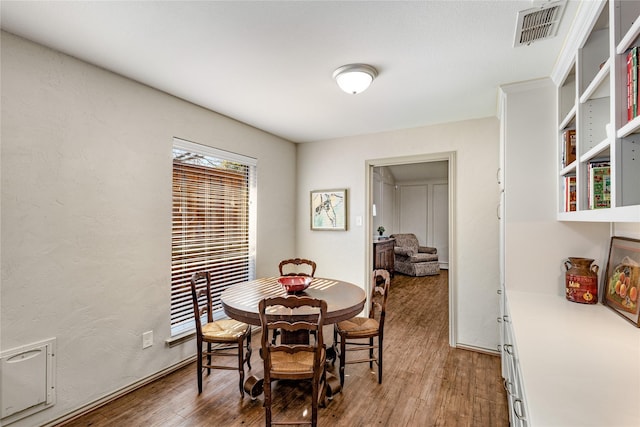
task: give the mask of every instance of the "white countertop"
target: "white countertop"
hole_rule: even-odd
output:
[[[585,427],[589,426],[606,427],[640,427],[640,329],[602,304],[588,305],[574,303],[556,295],[507,290],[507,298],[528,411],[528,419],[531,427]]]

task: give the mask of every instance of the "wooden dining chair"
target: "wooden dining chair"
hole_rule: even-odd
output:
[[[252,351],[251,346],[251,329],[250,325],[231,319],[213,321],[211,290],[211,278],[209,272],[197,272],[192,275],[190,284],[193,301],[193,309],[196,328],[197,362],[197,374],[198,392],[202,393],[202,374],[206,368],[208,376],[212,369],[239,370],[239,386],[241,396],[244,397],[244,363],[251,369],[250,360]],[[212,357],[230,357],[237,357],[237,366],[212,364]],[[242,347],[246,338],[246,358]],[[206,320],[203,325],[202,319],[206,312]],[[202,348],[206,342],[206,349]]]
[[[266,298],[259,302],[259,312],[262,330],[261,348],[264,365],[264,401],[266,426],[277,424],[306,424],[317,425],[317,414],[319,405],[324,405],[326,394],[326,374],[325,369],[326,351],[323,339],[322,328],[327,309],[326,301],[307,297],[290,296]],[[307,420],[272,422],[272,393],[271,384],[272,380],[311,380],[312,384],[311,413],[311,419]],[[273,345],[269,338],[269,330],[280,329],[291,332],[300,331],[314,331],[316,338],[307,344],[285,344]],[[273,312],[284,307],[287,314],[277,314]],[[305,314],[296,314],[301,308],[305,308]],[[317,314],[309,313],[309,307],[313,308]]]
[[[279,269],[280,276],[303,276],[314,277],[316,269],[316,263],[311,260],[300,258],[294,258],[290,259],[286,259],[280,262],[278,267]],[[273,330],[272,343],[275,344],[280,333],[280,330]]]
[[[301,276],[307,276],[314,277],[316,268],[316,263],[311,260],[299,258],[295,258],[291,259],[285,259],[279,263],[279,270],[280,276],[292,276],[296,275]]]
[[[356,317],[334,324],[334,347],[337,351],[340,361],[339,374],[341,387],[344,385],[344,373],[346,364],[369,362],[370,369],[373,369],[373,362],[378,365],[378,382],[382,384],[384,326],[386,313],[386,306],[390,285],[390,275],[387,270],[379,269],[373,271],[371,286],[372,290],[368,317]],[[369,357],[347,360],[346,351],[364,351],[369,350]],[[374,351],[377,347],[378,352],[377,357]],[[377,345],[373,342],[377,336]],[[362,342],[365,338],[369,342]],[[339,341],[339,350],[336,349]]]

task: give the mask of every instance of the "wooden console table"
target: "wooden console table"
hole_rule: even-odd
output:
[[[374,250],[373,251],[373,265],[374,269],[384,269],[388,270],[392,277],[394,274],[394,261],[395,255],[394,251],[395,239],[385,239],[383,240],[374,240],[373,243]]]

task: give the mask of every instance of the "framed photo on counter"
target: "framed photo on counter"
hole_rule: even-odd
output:
[[[636,326],[640,327],[639,299],[640,285],[640,240],[614,236],[611,240],[609,254],[603,287],[603,303]]]

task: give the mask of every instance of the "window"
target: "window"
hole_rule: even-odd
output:
[[[190,287],[190,278],[194,272],[204,270],[211,272],[214,317],[219,318],[224,316],[220,301],[220,294],[230,285],[255,278],[255,192],[256,160],[243,156],[180,140],[174,138],[173,155],[172,260],[171,265],[171,336],[177,335],[195,328]]]

